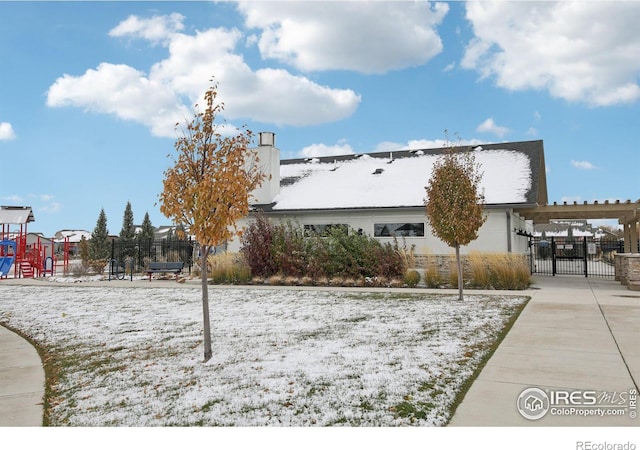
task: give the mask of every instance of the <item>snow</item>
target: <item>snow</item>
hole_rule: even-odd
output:
[[[75,361],[54,387],[59,396],[52,402],[51,421],[52,425],[97,426],[165,426],[169,425],[286,426],[367,425],[371,426],[442,425],[450,418],[449,406],[464,382],[473,372],[513,309],[527,300],[523,297],[467,295],[464,303],[443,295],[259,289],[210,288],[213,359],[203,364],[201,290],[191,287],[158,287],[159,281],[146,288],[110,287],[106,281],[104,287],[82,286],[69,283],[45,283],[41,286],[0,285],[0,322],[22,330],[55,353]],[[393,409],[405,401],[417,405],[433,404],[423,419],[400,417]]]
[[[373,158],[367,155],[343,161],[285,164],[281,165],[280,174],[281,178],[298,177],[299,181],[282,187],[273,207],[277,210],[415,206],[424,205],[425,186],[430,178],[433,165],[438,156],[416,153],[415,156],[393,159]],[[487,204],[513,204],[525,202],[532,184],[531,177],[530,159],[526,154],[514,151],[499,150],[485,150],[475,153],[476,161],[484,175],[481,185]],[[383,169],[382,173],[374,174],[377,169]]]

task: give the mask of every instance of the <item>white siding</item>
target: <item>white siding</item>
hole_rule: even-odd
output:
[[[290,220],[301,225],[347,224],[356,231],[360,229],[367,235],[374,236],[374,223],[412,223],[421,222],[425,224],[425,237],[410,237],[398,238],[399,245],[414,246],[416,254],[449,255],[454,250],[433,235],[430,227],[422,210],[376,209],[378,210],[348,211],[298,212],[294,215],[284,215],[270,216],[271,220]],[[517,235],[515,230],[521,229],[531,232],[532,226],[526,223],[507,209],[485,210],[487,220],[480,230],[478,239],[461,249],[463,254],[473,251],[492,252],[507,252],[509,248],[509,238],[511,241],[511,251],[515,253],[528,253],[528,238]],[[229,244],[229,251],[236,252],[241,248],[237,240]],[[394,239],[380,237],[379,241],[393,243]],[[246,225],[249,221],[243,221],[242,226]]]

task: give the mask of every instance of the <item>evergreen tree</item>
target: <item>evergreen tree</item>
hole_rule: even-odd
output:
[[[130,202],[128,201],[124,212],[122,228],[119,235],[121,241],[132,241],[135,237],[135,233],[134,218]]]
[[[96,260],[106,260],[110,254],[110,244],[108,236],[107,218],[103,208],[101,211],[94,230],[91,235],[91,238],[89,242],[89,250],[91,259]]]
[[[132,209],[130,202],[127,202],[123,217],[123,221],[122,228],[119,235],[120,240],[119,244],[121,245],[123,256],[133,256],[135,252],[135,232],[134,219]]]
[[[139,238],[144,241],[153,240],[155,236],[155,231],[150,219],[148,212],[146,212],[141,226],[141,231],[139,234]]]

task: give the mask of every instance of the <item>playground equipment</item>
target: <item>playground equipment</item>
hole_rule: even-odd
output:
[[[55,244],[53,239],[47,239],[35,234],[28,234],[27,225],[35,220],[31,207],[11,206],[0,206],[0,225],[2,226],[0,234],[0,279],[6,278],[14,266],[14,278],[31,278],[49,275],[53,276],[56,272],[58,263],[55,251]],[[69,241],[65,239],[63,249],[63,269],[66,274],[69,266]],[[11,230],[12,224],[15,230]]]
[[[2,240],[0,243],[0,279],[6,277],[10,270],[14,262],[16,253],[16,242],[9,240]]]

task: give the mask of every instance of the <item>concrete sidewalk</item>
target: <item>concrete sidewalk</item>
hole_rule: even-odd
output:
[[[0,426],[41,426],[43,419],[43,405],[45,378],[41,360],[35,348],[25,339],[0,325]]]
[[[530,291],[532,298],[510,331],[473,384],[452,418],[449,426],[640,426],[640,419],[632,417],[638,412],[630,406],[630,396],[637,392],[640,379],[640,293],[629,291],[617,282],[579,277],[535,277],[534,290]],[[526,388],[537,388],[549,395],[562,395],[568,391],[597,391],[584,394],[576,393],[573,401],[552,401],[536,411],[547,413],[537,420],[526,419],[518,410],[518,398]],[[601,411],[605,414],[619,404],[627,411],[621,416],[584,416],[579,414],[600,413],[586,404],[594,402],[591,396],[595,396]],[[570,402],[575,409],[556,408]],[[605,396],[609,397],[607,401],[599,402]]]

